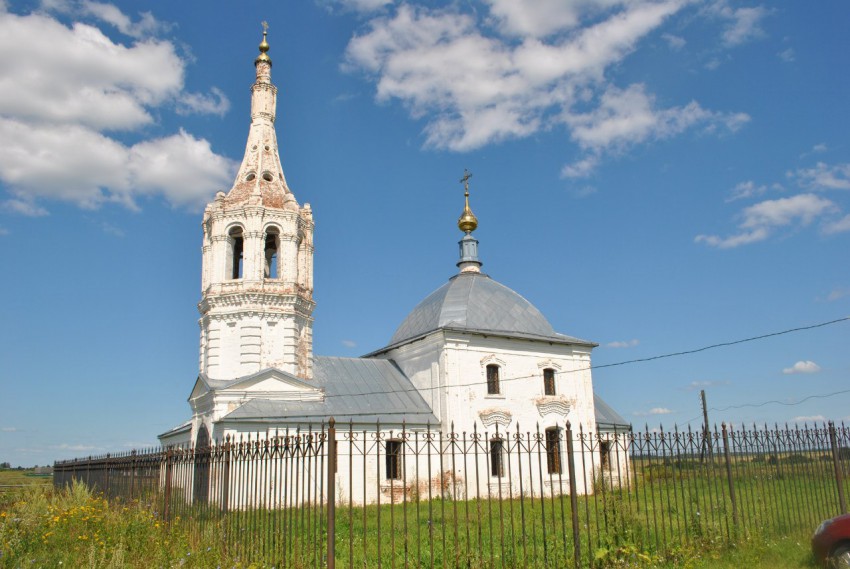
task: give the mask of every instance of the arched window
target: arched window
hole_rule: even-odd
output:
[[[555,369],[548,368],[543,370],[544,388],[544,395],[556,395],[555,382]]]
[[[228,275],[230,279],[241,279],[243,276],[243,232],[241,227],[234,227],[229,231],[228,238],[228,244],[229,248],[228,253]]]
[[[561,468],[560,429],[553,427],[545,430],[545,437],[547,460],[547,470],[549,474],[561,474]]]
[[[196,503],[207,503],[209,497],[209,493],[211,450],[211,440],[206,425],[202,424],[198,431],[194,451],[193,490],[193,498]]]
[[[280,278],[279,259],[280,239],[278,230],[275,228],[268,228],[266,232],[264,249],[265,251],[265,267],[264,274],[265,278]]]
[[[495,438],[490,440],[490,470],[491,476],[501,478],[504,474],[503,447],[504,447],[502,438]]]
[[[500,389],[499,373],[500,369],[499,366],[495,364],[490,364],[486,366],[487,386],[487,394],[500,394]]]

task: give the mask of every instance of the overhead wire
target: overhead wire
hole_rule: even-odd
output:
[[[556,375],[564,375],[600,369],[653,361],[669,358],[685,356],[720,348],[727,347],[757,341],[788,334],[820,328],[844,322],[850,321],[850,316],[806,326],[802,326],[740,339],[712,344],[698,348],[605,364],[588,366],[570,370],[556,371]],[[450,386],[427,386],[388,390],[380,390],[356,393],[334,394],[326,394],[325,399],[340,397],[356,397],[415,392],[424,392],[448,388],[453,389],[464,387],[482,386],[487,384],[486,380],[454,384]],[[500,383],[505,383],[538,377],[535,373],[526,375],[498,379]],[[711,409],[721,411],[728,409]]]

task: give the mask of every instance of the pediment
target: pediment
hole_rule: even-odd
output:
[[[216,391],[220,393],[237,392],[246,396],[257,395],[269,396],[271,394],[278,394],[296,398],[320,398],[324,395],[323,390],[311,383],[293,376],[276,368],[271,368],[249,376],[234,380]]]
[[[200,376],[197,378],[189,397],[190,401],[198,398],[202,396],[210,391],[210,386],[204,380],[202,376]]]

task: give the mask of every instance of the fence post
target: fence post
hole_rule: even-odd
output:
[[[738,522],[737,505],[733,481],[731,460],[729,446],[729,440],[726,422],[722,423],[722,436],[724,444],[724,453],[727,477],[730,497],[732,508],[732,513],[733,525],[737,536]]]
[[[839,499],[839,505],[842,514],[846,514],[848,510],[847,509],[843,485],[843,477],[839,459],[840,458],[834,422],[830,420],[828,425],[830,442],[832,452],[833,464]]]
[[[172,469],[172,450],[170,447],[166,450],[165,457],[165,480],[164,497],[163,518],[166,523],[170,522],[170,505],[172,489],[171,471]]]
[[[327,494],[328,498],[327,511],[327,569],[335,569],[335,488],[336,484],[335,477],[337,470],[337,453],[335,432],[335,420],[332,416],[329,421],[329,426],[327,436],[328,445],[327,448],[328,457],[327,464]]]
[[[107,453],[105,463],[105,473],[104,488],[103,492],[106,497],[111,497],[110,486],[110,453]]]
[[[129,501],[132,501],[134,492],[134,488],[136,471],[136,456],[137,452],[134,448],[131,452],[130,471],[130,482]]]
[[[578,569],[581,564],[580,528],[579,527],[576,479],[575,470],[575,461],[573,443],[573,434],[570,421],[566,422],[566,435],[569,481],[571,515],[574,551],[574,565]]]
[[[222,508],[223,512],[227,512],[229,508],[230,488],[231,453],[231,439],[229,434],[225,439],[223,452],[224,456],[223,478],[222,501]]]

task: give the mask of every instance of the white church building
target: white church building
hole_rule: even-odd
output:
[[[203,213],[203,228],[199,374],[189,396],[191,420],[159,436],[162,446],[202,446],[238,436],[268,437],[285,430],[315,428],[333,417],[339,427],[367,430],[504,433],[537,429],[555,442],[567,421],[586,432],[629,431],[629,424],[594,393],[591,369],[592,342],[556,332],[543,314],[522,296],[483,272],[474,231],[478,223],[469,205],[469,175],[464,176],[466,201],[458,226],[462,233],[456,273],[419,303],[398,326],[387,344],[359,358],[313,355],[313,212],[309,204],[300,205],[287,183],[280,160],[275,128],[276,89],[271,80],[272,61],[264,32],[251,97],[251,122],[244,156],[231,190],[218,193]],[[380,465],[363,475],[370,478],[386,475]]]

